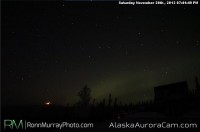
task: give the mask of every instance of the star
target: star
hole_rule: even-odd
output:
[[[116,16],[116,19],[119,20],[121,18],[118,16]]]
[[[166,31],[163,29],[161,29],[160,32],[162,32],[162,33]]]
[[[199,43],[196,43],[195,47],[199,47]]]
[[[128,19],[132,19],[132,16],[129,16]]]
[[[126,49],[125,53],[126,57],[128,55],[128,51]]]
[[[178,40],[176,40],[176,44],[180,44],[180,41]]]
[[[81,50],[85,50],[85,48],[81,46],[80,47]]]
[[[196,44],[196,46],[199,46],[199,41],[197,39]]]
[[[96,24],[94,25],[97,27],[100,25]]]

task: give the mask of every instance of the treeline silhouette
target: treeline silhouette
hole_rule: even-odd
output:
[[[154,101],[149,101],[134,103],[122,104],[122,103],[118,98],[114,97],[112,97],[112,93],[108,94],[108,98],[106,100],[105,98],[98,102],[94,99],[91,96],[91,89],[87,87],[87,85],[82,88],[79,92],[78,94],[79,98],[80,99],[78,103],[73,106],[71,106],[72,111],[67,111],[66,115],[66,118],[78,119],[99,120],[118,119],[125,118],[138,113],[157,113],[157,115],[163,115],[163,117],[180,117],[184,116],[188,113],[195,111],[199,111],[200,105],[200,85],[199,85],[197,77],[195,78],[196,88],[193,90],[189,90],[186,81],[182,82],[178,82],[173,84],[165,85],[159,87],[160,91],[159,95],[155,92],[155,95],[161,96],[161,98],[155,98]],[[156,88],[155,86],[154,91],[156,90],[157,86]],[[68,110],[70,109],[69,107]]]
[[[97,121],[112,120],[117,119],[117,120],[129,118],[136,118],[145,117],[146,115],[157,118],[174,117],[186,117],[187,115],[199,113],[200,109],[200,86],[197,77],[195,78],[196,88],[193,90],[189,90],[186,81],[157,87],[154,88],[155,96],[154,100],[142,102],[134,103],[129,103],[125,104],[121,102],[117,97],[113,97],[111,93],[108,94],[107,98],[105,98],[100,101],[96,101],[93,97],[92,99],[91,90],[86,84],[78,93],[79,101],[73,105],[61,106],[57,106],[53,104],[52,105],[32,106],[17,106],[10,108],[11,107],[6,107],[2,109],[2,114],[3,118],[18,118],[47,119],[51,120],[51,119],[55,121],[55,119],[59,120],[61,119],[71,121],[69,120],[76,121]]]

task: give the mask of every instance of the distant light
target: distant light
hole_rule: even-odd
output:
[[[120,116],[117,116],[117,119],[120,119]]]
[[[51,105],[51,102],[49,101],[44,104],[48,106]]]

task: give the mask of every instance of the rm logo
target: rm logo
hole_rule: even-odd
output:
[[[24,127],[23,120],[19,120],[18,122],[14,120],[6,119],[4,121],[4,129],[12,129],[10,130],[17,129],[24,129]]]

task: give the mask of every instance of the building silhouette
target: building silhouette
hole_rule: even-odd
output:
[[[184,82],[179,82],[171,84],[155,87],[154,89],[155,99],[154,97],[155,103],[163,103],[167,102],[180,101],[184,99],[188,98],[189,94],[188,85],[186,81],[182,81]]]
[[[195,94],[199,94],[200,92],[200,85],[198,81],[198,79],[199,78],[195,77],[195,81],[196,87]]]

